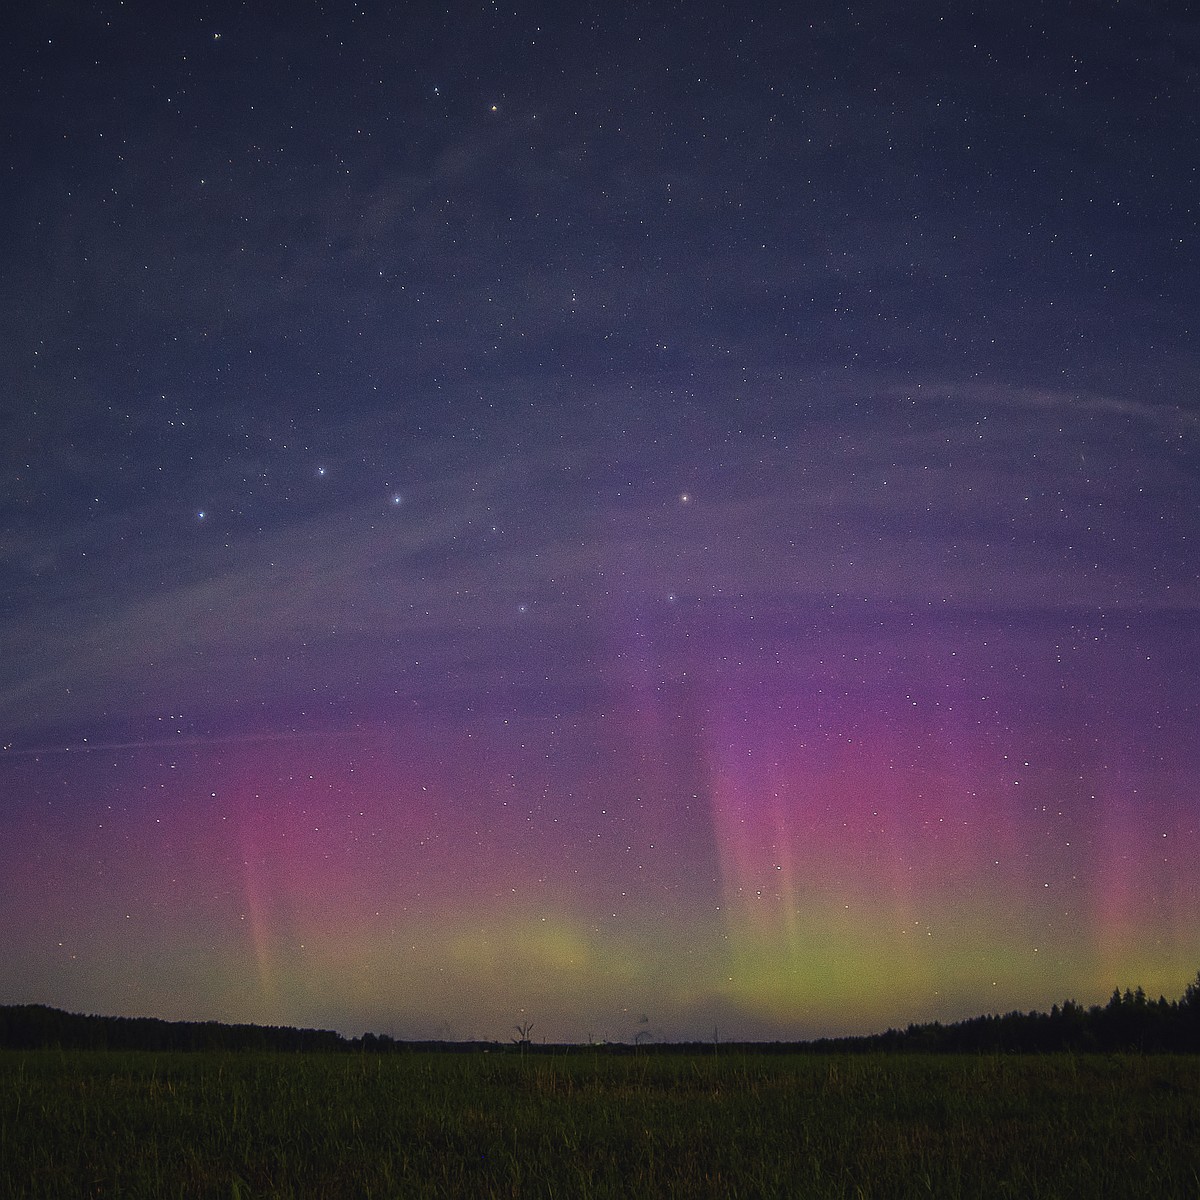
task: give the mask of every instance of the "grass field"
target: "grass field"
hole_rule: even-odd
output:
[[[493,1054],[289,1055],[0,1051],[0,1196],[9,1197],[233,1198],[238,1197],[1081,1197],[1195,1197],[1200,1195],[1200,1059],[1194,1057],[991,1057],[719,1055]]]

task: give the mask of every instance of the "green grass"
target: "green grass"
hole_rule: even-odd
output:
[[[0,1195],[7,1197],[223,1197],[834,1197],[1195,1197],[1200,1194],[1200,1060],[1195,1057],[818,1057],[724,1053],[717,1055],[499,1054],[359,1056],[0,1051]]]

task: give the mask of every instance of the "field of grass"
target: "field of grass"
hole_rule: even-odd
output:
[[[0,1196],[11,1197],[233,1198],[238,1197],[1058,1197],[1195,1197],[1200,1195],[1200,1059],[1194,1057],[1006,1057],[718,1055],[493,1054],[295,1055],[42,1051],[0,1051]]]

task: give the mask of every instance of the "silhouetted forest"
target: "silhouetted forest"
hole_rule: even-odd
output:
[[[1200,972],[1178,1001],[1151,1000],[1141,988],[1114,991],[1106,1005],[1083,1007],[1071,999],[1053,1006],[1049,1013],[1015,1011],[1001,1015],[985,1015],[946,1025],[937,1022],[909,1025],[906,1029],[855,1038],[823,1039],[803,1044],[806,1050],[847,1052],[880,1051],[944,1052],[1200,1052]]]
[[[491,1043],[469,1042],[402,1042],[387,1036],[368,1033],[359,1038],[347,1038],[334,1031],[277,1026],[171,1021],[154,1018],[133,1018],[73,1014],[43,1005],[0,1006],[0,1047],[25,1049],[46,1048],[109,1050],[208,1051],[378,1052],[405,1049],[471,1050]]]
[[[794,1042],[750,1043],[743,1042],[581,1046],[510,1045],[484,1042],[404,1041],[371,1033],[349,1039],[334,1031],[212,1022],[174,1022],[151,1018],[110,1017],[69,1013],[42,1005],[0,1005],[0,1047],[22,1049],[301,1051],[379,1053],[422,1050],[453,1052],[503,1048],[516,1052],[573,1052],[641,1053],[743,1049],[770,1052],[903,1053],[1200,1052],[1200,972],[1179,1000],[1150,999],[1142,989],[1114,991],[1106,1006],[1083,1007],[1071,999],[1045,1013],[1036,1011],[980,1016],[952,1024],[926,1023],[873,1035]]]

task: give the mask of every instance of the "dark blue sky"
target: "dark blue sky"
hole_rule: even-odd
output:
[[[754,1032],[826,1031],[1144,985],[1175,995],[1196,971],[1197,569],[1200,22],[1182,5],[840,5],[375,6],[38,3],[14,12],[0,57],[3,260],[0,264],[0,804],[14,832],[3,854],[25,883],[0,909],[20,948],[0,972],[0,997],[115,1010],[425,1029],[442,1008],[460,1033],[504,1028],[530,995],[564,1037],[652,1006],[664,1037],[730,1021]]]

